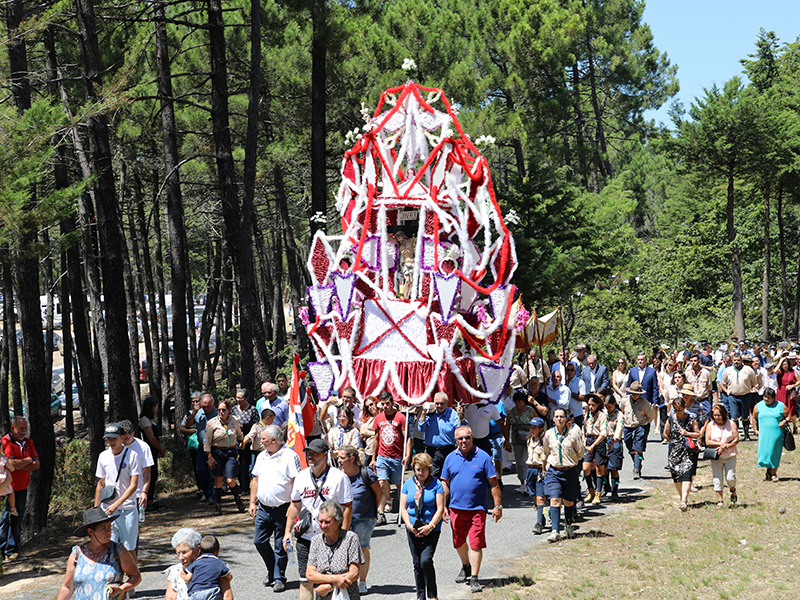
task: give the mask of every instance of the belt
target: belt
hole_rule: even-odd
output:
[[[290,503],[291,502],[282,503],[281,505],[275,506],[270,506],[263,503],[259,501],[259,503],[258,501],[260,507],[266,509],[264,510],[269,510],[279,508],[282,506],[287,505],[287,507]]]

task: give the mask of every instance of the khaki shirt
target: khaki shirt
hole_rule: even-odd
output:
[[[534,438],[532,435],[528,437],[527,444],[528,455],[526,463],[529,467],[542,467],[544,464],[543,437],[538,439]]]
[[[210,452],[212,446],[216,448],[225,449],[236,447],[243,439],[243,434],[240,426],[237,420],[231,416],[227,423],[223,423],[219,417],[215,417],[207,422],[203,446],[206,453]]]
[[[657,410],[655,406],[648,401],[643,395],[633,404],[631,395],[627,395],[621,398],[619,404],[623,414],[623,423],[625,428],[631,428],[646,425],[654,419]]]
[[[581,462],[585,453],[585,447],[581,431],[578,426],[574,425],[562,436],[559,436],[555,427],[548,430],[545,434],[542,445],[543,454],[546,457],[547,465],[558,468],[567,468],[575,466]]]
[[[588,411],[584,421],[584,434],[587,436],[607,436],[607,412],[603,407],[595,415]]]
[[[745,395],[751,393],[754,389],[758,387],[758,379],[754,370],[746,365],[744,365],[738,370],[733,366],[727,367],[723,373],[721,382],[729,395]]]
[[[623,439],[623,432],[624,426],[622,413],[619,409],[615,409],[613,412],[608,414],[606,423],[607,427],[607,438],[612,441],[619,441]]]

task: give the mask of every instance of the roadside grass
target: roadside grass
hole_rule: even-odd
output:
[[[756,467],[757,442],[740,444],[737,468],[739,506],[729,509],[728,491],[725,487],[725,508],[716,508],[709,461],[701,461],[696,480],[701,490],[690,495],[690,511],[679,512],[677,493],[665,470],[663,479],[651,480],[652,487],[643,498],[625,508],[581,523],[577,539],[541,545],[514,565],[508,585],[486,589],[482,597],[494,600],[521,600],[527,598],[573,598],[577,600],[640,599],[699,600],[778,600],[796,598],[800,584],[800,558],[797,539],[800,534],[800,460],[795,452],[784,452],[779,473],[782,479],[778,484],[764,481],[764,470]]]

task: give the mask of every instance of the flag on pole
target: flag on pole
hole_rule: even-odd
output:
[[[298,455],[303,468],[307,467],[305,454],[306,442],[306,436],[313,430],[315,407],[308,394],[305,382],[301,380],[305,377],[305,373],[299,369],[299,355],[295,354],[293,364],[289,398],[289,413],[287,425],[287,446],[295,451]]]

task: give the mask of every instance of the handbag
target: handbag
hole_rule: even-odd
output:
[[[697,454],[701,451],[698,443],[696,439],[689,437],[685,437],[684,442],[685,446],[688,452]]]
[[[332,600],[350,600],[349,594],[346,588],[339,588],[334,586],[334,589],[332,593]]]
[[[101,503],[113,501],[117,494],[116,484],[118,483],[121,471],[125,464],[125,459],[129,449],[126,447],[123,453],[116,477],[115,484],[104,486],[100,493],[99,498]]]
[[[719,458],[719,449],[716,447],[706,447],[703,453],[703,459],[708,460],[715,460]]]
[[[796,444],[794,438],[790,429],[787,426],[783,431],[783,446],[785,450],[790,451],[794,451],[796,448]]]
[[[313,518],[312,512],[308,508],[303,508],[295,519],[293,527],[296,536],[299,537],[303,536],[312,526]],[[325,498],[322,494],[312,471],[310,475],[311,480],[316,492],[314,503],[316,504],[317,499],[321,500],[321,502],[325,502]],[[326,471],[323,486],[327,479],[328,470]]]

